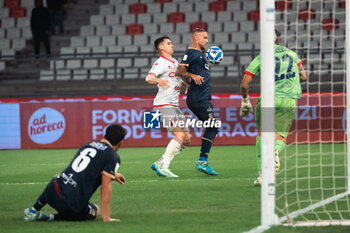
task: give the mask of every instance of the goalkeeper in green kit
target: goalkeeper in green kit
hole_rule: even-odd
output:
[[[285,146],[285,141],[291,126],[294,116],[296,102],[301,96],[301,90],[300,81],[305,81],[307,76],[301,61],[295,52],[283,46],[279,45],[281,33],[275,30],[275,44],[274,48],[275,52],[275,104],[275,171],[278,172],[280,166],[279,155]],[[241,89],[242,101],[240,111],[240,116],[246,116],[254,111],[249,99],[248,92],[250,83],[256,74],[260,71],[261,59],[261,55],[258,55],[249,65],[244,73],[244,77],[241,83]],[[257,163],[259,172],[258,177],[254,182],[255,186],[261,186],[261,103],[261,99],[259,98],[256,105],[256,123],[258,131],[258,135],[256,138],[256,147]]]

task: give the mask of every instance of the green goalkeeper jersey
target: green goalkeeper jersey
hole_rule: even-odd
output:
[[[296,99],[300,99],[301,95],[301,89],[299,75],[299,70],[298,66],[302,63],[295,52],[285,47],[279,45],[275,45],[275,97],[286,97]],[[245,72],[247,74],[254,76],[260,71],[261,59],[261,54],[259,54],[249,65]]]

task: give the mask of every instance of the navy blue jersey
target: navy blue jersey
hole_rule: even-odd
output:
[[[92,142],[80,148],[67,168],[62,172],[57,181],[62,194],[68,205],[75,211],[79,212],[86,207],[91,197],[97,188],[101,185],[102,177],[102,173],[112,177],[113,178],[120,165],[120,158],[116,152],[106,143],[102,142]]]
[[[205,100],[211,100],[211,79],[209,69],[209,65],[206,60],[202,52],[196,49],[192,49],[188,49],[181,62],[181,64],[185,64],[189,66],[187,66],[187,71],[194,74],[202,76],[204,78],[204,82],[200,85],[195,84],[195,83],[192,79],[188,88],[187,98],[187,102],[199,102]]]

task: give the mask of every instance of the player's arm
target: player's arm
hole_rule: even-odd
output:
[[[240,116],[247,116],[248,114],[253,112],[253,109],[249,99],[248,92],[249,94],[249,85],[252,81],[254,76],[252,74],[246,73],[245,74],[240,86],[242,98],[242,101],[240,111]]]
[[[112,190],[112,181],[115,180],[119,183],[121,184],[125,184],[125,179],[123,175],[119,173],[116,173],[113,177],[113,175],[104,171],[103,173],[102,171],[102,180],[100,192],[100,200],[102,211],[102,215],[103,221],[107,222],[114,221],[120,221],[119,219],[115,219],[110,217],[110,205]]]
[[[167,80],[156,78],[156,75],[152,73],[149,73],[146,77],[145,81],[149,84],[156,85],[154,84],[159,84],[160,87],[165,90],[169,88],[170,87],[169,85],[169,81]]]
[[[301,62],[298,64],[299,72],[300,80],[302,81],[306,81],[307,79],[307,75],[305,70]]]
[[[195,80],[194,81],[197,85],[201,85],[203,83],[204,79],[199,75],[198,75],[188,72],[187,68],[188,64],[179,64],[179,65],[175,73],[175,76],[180,76],[185,83],[189,84],[191,80]]]

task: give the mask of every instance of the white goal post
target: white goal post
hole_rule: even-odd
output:
[[[269,229],[272,225],[306,226],[350,225],[350,142],[350,127],[345,127],[350,117],[350,61],[350,0],[286,0],[286,9],[274,9],[280,1],[268,0],[260,0],[261,77],[262,129],[262,149],[261,225],[248,232],[257,233]],[[282,40],[280,44],[296,51],[303,63],[309,79],[302,87],[304,94],[300,106],[313,108],[315,113],[315,119],[302,123],[296,110],[294,125],[291,130],[292,139],[288,141],[286,148],[280,157],[281,169],[276,175],[274,171],[274,135],[267,127],[273,123],[274,119],[270,110],[264,113],[263,108],[268,109],[274,106],[274,86],[272,77],[274,76],[273,31],[276,27],[281,33]],[[343,128],[336,127],[342,120]],[[325,109],[329,111],[329,115],[324,116]],[[344,112],[341,117],[335,112]]]

